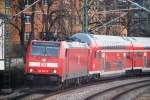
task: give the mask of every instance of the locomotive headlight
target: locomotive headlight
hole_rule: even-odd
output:
[[[40,62],[29,62],[29,66],[32,66],[35,67],[33,66],[38,67],[40,66]]]
[[[53,73],[56,73],[58,71],[54,70],[53,69]]]
[[[45,60],[47,59],[43,59],[43,62],[47,61]]]
[[[33,72],[33,69],[28,70],[31,72]]]

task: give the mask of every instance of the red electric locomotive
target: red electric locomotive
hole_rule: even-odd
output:
[[[26,61],[25,70],[27,81],[33,84],[36,84],[40,83],[40,85],[47,83],[50,84],[54,84],[55,82],[55,85],[63,82],[67,80],[71,80],[72,79],[76,80],[78,77],[82,77],[87,76],[88,72],[87,68],[88,66],[89,50],[88,46],[84,43],[75,42],[55,41],[37,41],[35,40],[31,42],[27,50]]]

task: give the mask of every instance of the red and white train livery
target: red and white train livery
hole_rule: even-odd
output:
[[[55,82],[63,82],[66,80],[67,80],[84,76],[87,76],[88,72],[87,67],[88,69],[89,55],[89,48],[87,44],[86,43],[74,42],[56,41],[32,41],[29,46],[27,51],[26,60],[25,71],[28,82],[29,81],[41,82],[38,80],[43,79],[43,81],[44,81],[48,80],[50,83]]]
[[[48,80],[50,84],[51,83],[54,82],[61,83],[73,81],[74,82],[80,82],[80,81],[92,78],[98,78],[101,76],[124,74],[126,72],[135,72],[150,71],[150,38],[138,37],[126,37],[114,36],[98,35],[82,33],[76,33],[78,34],[74,34],[71,38],[75,42],[57,41],[32,41],[29,46],[27,52],[25,70],[26,75],[28,80],[30,81],[42,79]]]
[[[145,71],[150,71],[150,38],[140,37],[125,37],[115,36],[97,35],[81,33],[78,33],[74,35],[71,38],[77,41],[83,42],[88,44],[90,48],[91,52],[90,68],[89,73],[90,74],[95,74],[97,73],[102,75],[105,74],[109,74],[120,73],[124,72],[133,71],[133,70],[138,72]]]

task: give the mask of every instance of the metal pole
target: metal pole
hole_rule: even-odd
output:
[[[88,33],[88,0],[84,0],[83,3],[83,27],[82,28],[83,32]]]
[[[31,19],[32,17],[31,24],[31,35],[30,33],[31,37],[30,35],[30,42],[33,38],[34,40],[34,32],[35,32],[34,28],[35,20],[34,22],[35,16],[35,5],[33,5],[32,8],[32,15]]]

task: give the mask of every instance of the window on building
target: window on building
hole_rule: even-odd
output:
[[[42,4],[44,5],[48,5],[48,0],[42,0]]]
[[[5,6],[6,8],[10,8],[11,4],[11,0],[5,0]]]
[[[26,7],[32,4],[33,2],[34,4],[34,0],[25,0],[25,7]]]
[[[42,3],[43,5],[47,5],[51,3],[51,0],[42,0]]]
[[[28,41],[30,37],[31,33],[32,32],[25,32],[24,37],[24,41]]]
[[[72,23],[73,25],[77,25],[81,22],[79,22],[79,18],[76,16],[72,16]]]
[[[31,16],[29,15],[25,15],[25,24],[30,24],[31,22]]]
[[[9,39],[10,37],[10,32],[5,32],[5,38]]]

